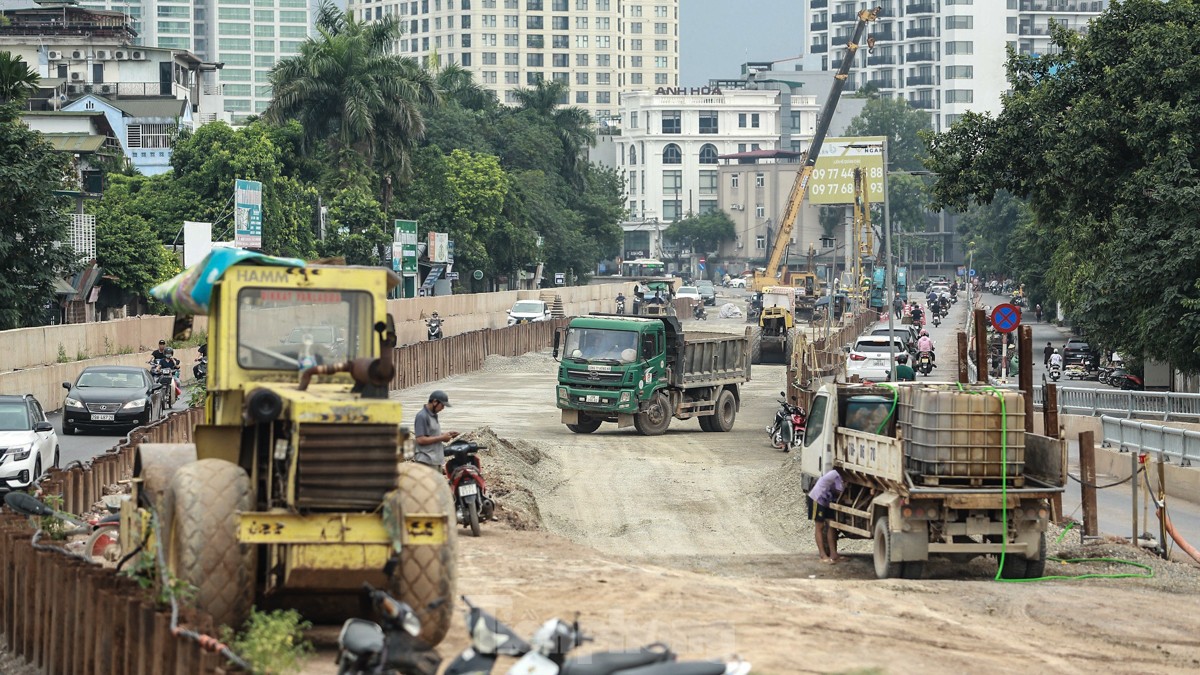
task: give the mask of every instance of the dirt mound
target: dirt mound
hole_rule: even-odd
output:
[[[535,444],[522,440],[512,441],[499,437],[488,425],[465,433],[462,438],[486,447],[479,454],[490,494],[496,504],[496,517],[503,520],[516,529],[541,529],[542,520],[535,495],[545,489],[558,471],[556,463]]]
[[[538,352],[532,352],[514,357],[509,357],[497,355],[490,355],[486,357],[482,371],[486,373],[523,373],[551,371],[556,370],[557,365],[551,357],[550,350],[546,349]]]

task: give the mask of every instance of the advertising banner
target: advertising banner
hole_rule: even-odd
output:
[[[851,204],[854,200],[854,186],[853,173],[855,168],[863,169],[867,181],[869,202],[881,203],[883,199],[883,145],[886,137],[880,136],[827,138],[816,163],[808,188],[808,201],[813,204]]]
[[[449,246],[448,233],[428,232],[428,257],[430,262],[439,263],[445,263],[449,262]]]
[[[260,249],[262,245],[262,182],[243,180],[238,179],[235,183],[235,245],[240,248],[255,249]]]

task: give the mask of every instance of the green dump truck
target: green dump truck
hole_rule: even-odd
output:
[[[750,379],[750,333],[738,334],[683,332],[676,316],[630,318],[622,315],[594,314],[575,318],[554,336],[554,358],[561,357],[555,403],[562,411],[562,420],[573,433],[594,433],[603,422],[615,422],[620,429],[632,425],[645,436],[665,433],[672,418],[683,419],[698,418],[702,431],[731,431],[740,403],[740,385]]]

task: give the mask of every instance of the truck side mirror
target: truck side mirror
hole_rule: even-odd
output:
[[[557,328],[554,334],[552,352],[552,358],[558,360],[562,330],[562,328]]]

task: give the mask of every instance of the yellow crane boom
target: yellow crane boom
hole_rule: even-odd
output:
[[[854,58],[867,23],[876,20],[882,8],[859,10],[857,24],[846,46],[846,53],[838,70],[835,74],[831,91],[820,114],[812,142],[802,161],[783,213],[779,221],[779,231],[775,237],[764,272],[756,272],[753,283],[754,289],[760,291],[765,287],[779,284],[780,268],[786,250],[816,162],[830,125],[831,119],[846,83]],[[872,37],[868,42],[869,48],[875,43]]]

